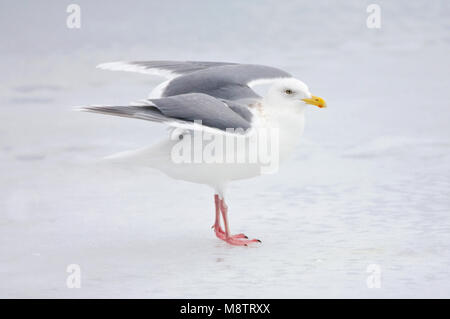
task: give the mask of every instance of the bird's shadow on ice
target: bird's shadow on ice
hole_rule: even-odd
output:
[[[152,262],[158,260],[162,261],[177,260],[189,260],[198,261],[204,258],[220,262],[232,254],[244,253],[250,249],[262,248],[261,244],[257,244],[246,246],[232,246],[212,236],[199,237],[199,236],[194,237],[173,235],[171,236],[157,237],[153,239],[147,239],[129,241],[115,246],[116,253],[122,251],[127,257],[128,260],[147,258]],[[101,251],[108,251],[108,249],[98,249]]]
[[[155,265],[159,264],[163,265],[169,263],[176,265],[194,265],[204,263],[219,263],[229,261],[229,258],[239,257],[241,255],[247,255],[249,250],[262,249],[261,243],[247,246],[232,246],[212,236],[197,237],[182,236],[175,235],[171,236],[157,237],[153,239],[144,239],[137,241],[130,241],[115,246],[115,257],[122,253],[129,263],[137,262],[141,264]],[[105,251],[103,248],[98,250]]]

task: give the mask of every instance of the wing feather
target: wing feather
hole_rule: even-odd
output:
[[[132,105],[124,106],[90,106],[82,107],[81,110],[118,116],[145,120],[163,123],[173,126],[186,126],[190,127],[195,123],[197,127],[202,126],[223,131],[239,129],[244,130],[251,128],[251,114],[249,111],[245,112],[245,106],[240,106],[236,103],[229,105],[225,102],[204,94],[194,93],[158,99],[151,99],[137,102]]]

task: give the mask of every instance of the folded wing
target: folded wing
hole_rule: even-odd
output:
[[[140,119],[164,123],[176,127],[182,127],[195,129],[194,124],[197,127],[203,126],[224,131],[228,129],[248,130],[251,126],[252,113],[244,106],[234,103],[227,104],[226,102],[205,94],[197,93],[190,93],[158,99],[151,99],[142,101],[140,105],[118,106],[92,106],[82,107],[81,110],[112,115]]]

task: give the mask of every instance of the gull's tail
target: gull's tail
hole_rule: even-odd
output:
[[[169,118],[162,114],[157,108],[150,104],[148,100],[143,100],[127,106],[96,105],[77,107],[76,110],[81,111],[91,112],[117,116],[123,117],[140,119],[169,124],[176,122],[176,119]],[[161,142],[154,145],[132,150],[123,151],[104,157],[100,162],[104,163],[119,164],[127,166],[131,162],[135,165],[141,165],[149,167],[155,167],[161,162],[167,161],[167,153],[166,149],[170,148],[172,142],[170,139],[166,139]]]

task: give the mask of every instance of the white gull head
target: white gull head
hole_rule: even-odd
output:
[[[279,137],[279,158],[281,161],[288,157],[295,149],[300,138],[303,133],[305,120],[305,109],[308,104],[322,108],[326,107],[326,103],[322,98],[312,95],[307,85],[303,82],[294,78],[281,78],[273,81],[267,93],[262,100],[263,114],[259,117],[260,121],[258,124],[265,129],[267,128],[276,129]]]
[[[296,108],[299,110],[303,110],[307,103],[313,105],[323,108],[326,107],[325,101],[321,98],[312,95],[307,85],[303,82],[294,78],[285,78],[281,79],[277,79],[269,89],[267,94],[264,98],[265,103],[270,106]]]

